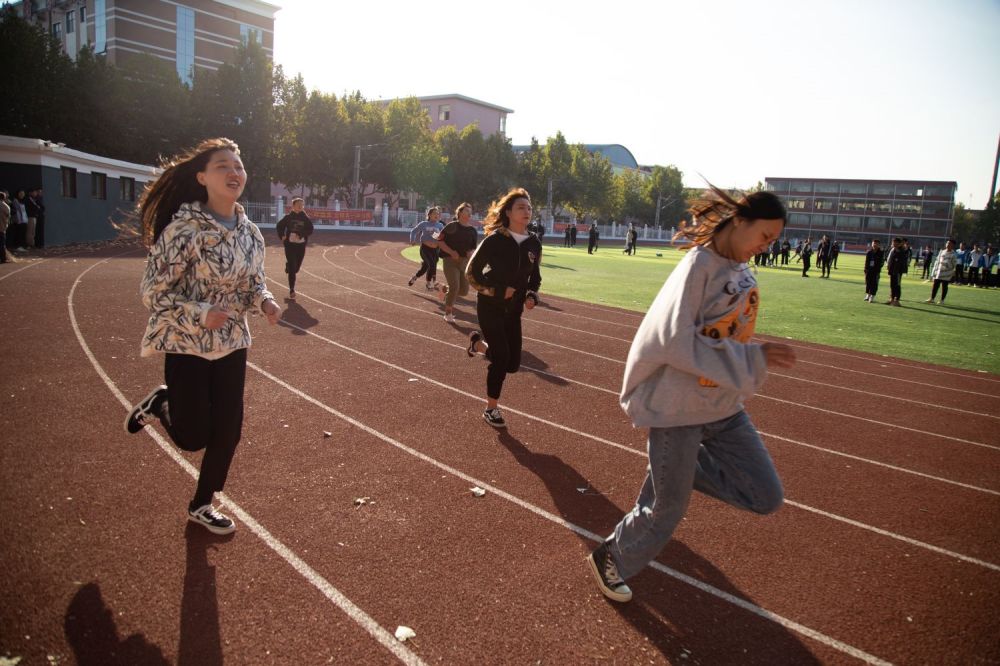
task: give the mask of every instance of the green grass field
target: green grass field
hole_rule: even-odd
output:
[[[888,307],[889,277],[883,273],[876,304],[864,302],[863,256],[842,254],[830,279],[819,278],[819,269],[812,268],[808,279],[801,278],[801,265],[793,262],[786,268],[760,268],[757,277],[761,290],[761,312],[757,327],[759,333],[921,361],[1000,374],[1000,328],[1000,290],[952,286],[944,306],[927,304],[932,284],[919,279],[921,269],[914,269],[902,280],[902,308]],[[620,246],[608,246],[588,256],[585,239],[573,249],[546,243],[542,263],[542,293],[645,312],[663,283],[684,254],[679,250],[640,245],[637,256],[623,256]],[[406,249],[404,256],[419,262],[416,246]]]

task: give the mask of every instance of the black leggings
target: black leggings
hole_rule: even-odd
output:
[[[948,292],[949,280],[935,279],[932,288],[931,300],[935,299],[940,286],[942,294],[941,298],[941,302],[944,302]]]
[[[305,255],[306,243],[293,243],[285,241],[284,246],[286,261],[285,271],[288,276],[289,289],[294,292],[296,280],[296,275],[300,269]]]
[[[421,243],[420,250],[420,255],[422,262],[421,266],[413,278],[415,280],[426,273],[427,277],[426,279],[428,283],[434,281],[436,278],[437,265],[439,254],[439,249],[431,247]]]
[[[166,354],[164,375],[167,386],[168,419],[162,422],[176,446],[186,451],[205,450],[195,493],[190,505],[192,509],[211,503],[213,493],[222,491],[241,435],[243,416],[243,403],[247,350],[242,348],[214,361],[187,354]]]
[[[521,317],[523,309],[519,307],[508,311],[502,310],[492,303],[484,303],[484,297],[477,299],[477,314],[481,330],[488,347],[486,356],[490,363],[487,374],[487,396],[492,399],[499,400],[506,374],[518,372],[520,364],[522,345]]]

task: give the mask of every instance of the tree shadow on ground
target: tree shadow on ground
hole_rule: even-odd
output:
[[[98,583],[87,583],[73,597],[64,615],[64,632],[75,658],[75,662],[81,666],[158,666],[170,664],[160,648],[148,642],[143,634],[133,634],[123,639],[119,639],[113,611],[105,604]]]
[[[777,623],[744,610],[712,593],[700,590],[678,579],[648,567],[630,581],[636,596],[628,604],[616,604],[601,597],[594,603],[608,603],[672,663],[707,663],[816,664],[820,663],[798,636]],[[624,511],[591,487],[587,479],[556,455],[533,452],[509,432],[498,430],[498,440],[524,468],[536,475],[546,486],[562,518],[578,526],[605,534],[620,520]],[[727,593],[752,604],[753,600],[739,589],[710,562],[675,539],[669,543],[657,560],[669,562],[669,568],[682,572],[719,591]],[[581,557],[578,565],[580,573],[596,591],[591,572]],[[579,535],[589,553],[597,544],[586,537]],[[643,479],[635,479],[636,493]]]
[[[285,298],[285,308],[282,313],[281,320],[283,322],[294,325],[294,327],[289,327],[293,335],[306,335],[305,331],[300,329],[309,329],[320,322],[310,315],[308,311],[301,305],[297,301]]]
[[[188,523],[185,533],[186,545],[186,565],[181,606],[180,633],[177,666],[216,666],[223,664],[215,568],[208,560],[209,552],[218,544],[232,540],[233,535],[217,536],[192,523]]]

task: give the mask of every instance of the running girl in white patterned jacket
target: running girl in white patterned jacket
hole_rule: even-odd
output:
[[[784,499],[781,482],[762,440],[744,410],[743,403],[763,385],[769,367],[790,368],[796,360],[792,348],[782,343],[750,343],[759,307],[759,290],[746,262],[783,234],[786,213],[779,199],[769,192],[755,192],[736,201],[713,185],[716,197],[697,201],[691,208],[692,220],[675,235],[694,244],[668,278],[639,327],[628,355],[620,400],[636,427],[648,427],[648,470],[634,508],[619,522],[611,535],[586,558],[602,593],[613,601],[628,602],[633,595],[626,582],[659,554],[685,513],[693,489],[743,509],[766,515],[778,509]]]
[[[186,451],[205,450],[194,495],[187,508],[188,519],[219,535],[235,530],[235,522],[212,507],[213,494],[222,491],[241,434],[247,349],[252,344],[245,314],[261,310],[271,324],[277,324],[281,310],[265,286],[263,236],[237,203],[247,181],[237,145],[226,138],[206,140],[193,149],[167,162],[160,177],[145,191],[138,206],[145,240],[150,250],[140,289],[143,301],[151,312],[141,344],[142,357],[165,352],[164,371],[166,385],[157,387],[131,409],[124,426],[132,435],[158,419],[178,447]]]

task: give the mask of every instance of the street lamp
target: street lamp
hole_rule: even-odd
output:
[[[670,197],[666,202],[661,203],[662,196],[662,192],[658,192],[657,202],[655,216],[654,227],[658,229],[659,227],[660,211],[661,213],[662,208],[668,206],[677,201],[677,197],[675,196]]]

